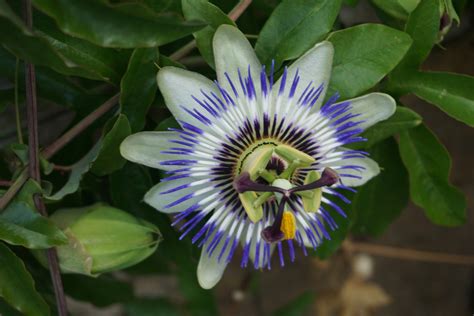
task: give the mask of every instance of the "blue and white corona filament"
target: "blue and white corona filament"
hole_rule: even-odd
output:
[[[391,116],[395,109],[395,101],[387,94],[375,93],[338,103],[336,94],[324,102],[332,66],[333,48],[330,42],[319,43],[282,72],[280,78],[275,82],[274,67],[267,69],[261,65],[245,36],[235,27],[223,25],[217,31],[213,40],[217,80],[213,82],[201,75],[173,67],[162,68],[157,75],[158,85],[169,109],[182,127],[165,132],[141,132],[128,137],[121,145],[122,155],[129,160],[166,171],[167,176],[146,194],[145,201],[160,211],[175,214],[173,223],[182,233],[182,238],[188,237],[202,249],[198,270],[198,279],[202,287],[211,288],[219,281],[227,264],[231,261],[237,248],[243,247],[242,256],[238,258],[242,267],[271,268],[271,255],[276,252],[281,265],[294,260],[298,247],[303,255],[307,253],[306,247],[317,248],[337,226],[331,215],[335,212],[345,217],[344,211],[333,200],[338,199],[349,202],[341,192],[362,184],[379,173],[378,165],[362,151],[345,149],[343,145],[364,140],[359,135],[368,127]]]

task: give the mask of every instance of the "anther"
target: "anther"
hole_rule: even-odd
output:
[[[293,188],[289,190],[291,194],[292,193],[293,193],[301,191],[311,190],[325,186],[330,186],[338,182],[339,180],[339,176],[336,171],[330,168],[325,168],[321,176],[321,178],[311,183]]]
[[[283,197],[280,202],[277,214],[276,215],[274,222],[271,226],[268,226],[262,230],[261,235],[264,240],[269,243],[279,242],[285,238],[285,235],[281,228],[285,205],[287,201],[287,197]]]
[[[250,178],[250,174],[248,172],[244,172],[237,177],[236,177],[233,183],[235,190],[239,193],[243,193],[248,191],[259,192],[277,192],[283,194],[287,193],[287,190],[282,189],[277,187],[264,184],[255,182]]]

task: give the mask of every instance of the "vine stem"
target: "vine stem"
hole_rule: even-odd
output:
[[[116,94],[109,99],[88,115],[41,152],[42,158],[49,159],[55,154],[87,128],[99,118],[106,113],[116,105],[119,98],[119,94]],[[19,176],[0,199],[0,211],[3,210],[16,195],[23,185],[28,179],[28,170],[24,169]]]
[[[183,46],[175,52],[169,56],[169,58],[175,61],[177,61],[188,55],[196,46],[197,44],[196,40],[192,40]],[[229,12],[228,16],[232,21],[236,21],[245,11],[248,7],[251,4],[252,0],[242,0]]]
[[[14,86],[14,95],[15,115],[16,120],[17,138],[19,143],[22,144],[24,143],[23,140],[21,121],[20,111],[19,107],[18,88],[18,80],[19,64],[20,60],[17,56],[16,61],[15,71]]]
[[[29,156],[28,173],[29,177],[40,183],[41,179],[39,164],[39,153],[38,124],[36,86],[35,66],[31,63],[26,63],[25,79],[27,111],[28,141],[28,152]],[[46,250],[47,254],[49,269],[53,285],[58,312],[60,316],[67,316],[67,305],[61,277],[56,248]],[[24,0],[24,17],[28,28],[32,30],[32,9],[31,0]],[[40,195],[36,194],[34,198],[35,205],[41,215],[47,217],[47,213],[45,205]]]
[[[426,251],[382,245],[346,240],[343,244],[343,249],[349,252],[361,252],[384,257],[407,260],[431,262],[464,265],[474,266],[474,255],[463,255]]]
[[[106,113],[117,104],[117,103],[121,94],[117,93],[101,105],[64,134],[51,144],[43,150],[41,154],[45,159],[49,159],[89,126]]]

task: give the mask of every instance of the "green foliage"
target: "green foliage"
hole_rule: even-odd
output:
[[[275,66],[277,70],[284,61],[294,59],[301,55],[315,44],[323,39],[331,29],[338,14],[341,4],[341,0],[313,0],[309,1],[305,0],[285,0],[279,4],[263,27],[256,43],[255,48],[257,54],[263,64],[270,65],[272,60],[275,60]]]
[[[378,24],[365,24],[332,33],[327,40],[333,43],[335,51],[333,68],[328,92],[329,96],[336,92],[344,99],[356,96],[369,89],[375,85],[396,66],[403,57],[409,48],[412,42],[410,38],[406,33]]]
[[[388,139],[370,148],[369,152],[372,158],[380,164],[381,173],[359,189],[355,195],[352,202],[352,211],[354,214],[354,220],[351,228],[352,232],[359,234],[366,234],[374,236],[381,235],[391,222],[398,217],[407,204],[409,196],[408,187],[408,176],[400,157],[397,144],[393,139]]]
[[[184,22],[177,18],[164,15],[157,15],[147,10],[143,10],[141,6],[132,4],[122,9],[96,1],[86,0],[72,3],[66,0],[55,1],[51,0],[34,0],[32,4],[54,19],[63,32],[89,41],[100,46],[109,47],[131,48],[140,47],[151,47],[165,44],[190,34],[205,26],[200,22]]]
[[[395,134],[397,134],[405,130],[412,128],[421,124],[422,120],[421,116],[415,112],[406,107],[398,106],[395,113],[391,117],[386,120],[379,123],[365,131],[362,135],[363,137],[367,138],[367,142],[357,144],[358,146],[363,147],[370,147],[378,142],[383,140]]]
[[[433,222],[440,225],[451,226],[455,226],[465,223],[466,219],[466,202],[462,193],[450,184],[448,180],[451,167],[451,160],[448,152],[428,128],[423,125],[401,134],[400,139],[400,150],[403,161],[409,172],[410,186],[410,194],[413,202],[424,209],[426,216]]]
[[[474,126],[474,89],[471,88],[474,86],[474,77],[460,74],[443,72],[415,72],[411,73],[405,73],[398,81],[393,83],[393,89],[403,93],[412,93],[424,100],[438,107],[452,117],[470,126]]]
[[[51,221],[41,216],[25,202],[12,202],[0,215],[0,239],[10,244],[23,246],[32,249],[45,249],[67,243],[67,238]]]
[[[101,144],[101,147],[95,159],[92,164],[91,171],[100,176],[109,174],[116,170],[120,169],[125,163],[125,159],[120,155],[120,151],[119,149],[120,145],[125,138],[130,135],[131,131],[129,122],[126,116],[121,113],[118,117],[113,119],[107,123]]]
[[[101,142],[98,142],[86,155],[75,164],[71,168],[71,172],[67,181],[57,192],[51,195],[45,197],[49,200],[60,200],[66,196],[75,192],[79,189],[79,186],[82,179],[83,175],[89,171],[98,154],[101,147]]]
[[[212,40],[217,27],[222,24],[226,24],[235,25],[235,23],[224,13],[216,6],[210,3],[206,0],[182,0],[182,5],[184,16],[189,20],[197,19],[207,22],[209,25],[193,34],[196,40],[197,45],[202,56],[210,66],[214,68],[214,57],[212,45]]]
[[[50,315],[49,307],[44,300],[36,290],[35,288],[34,281],[30,274],[26,269],[24,264],[21,259],[4,244],[0,242],[0,296],[13,307],[24,315],[31,316],[45,316]]]
[[[420,2],[420,3],[408,18],[405,29],[405,32],[411,36],[413,43],[409,50],[405,56],[399,67],[404,67],[417,68],[426,58],[431,50],[437,39],[439,29],[440,21],[438,5],[439,0],[426,0]]]
[[[121,92],[120,97],[121,113],[125,115],[128,119],[132,132],[136,132],[142,130],[145,124],[147,111],[154,99],[157,90],[156,83],[156,76],[157,70],[156,65],[159,60],[159,53],[157,48],[137,48],[131,55],[127,70],[122,79],[121,84]]]

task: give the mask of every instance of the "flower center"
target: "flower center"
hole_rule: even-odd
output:
[[[310,167],[315,162],[314,158],[288,145],[279,143],[270,139],[259,142],[245,151],[238,161],[234,183],[234,187],[239,194],[239,198],[248,216],[253,222],[257,222],[263,218],[263,204],[270,199],[276,199],[280,204],[273,224],[262,231],[262,237],[268,242],[275,242],[284,239],[294,239],[296,230],[296,221],[292,212],[285,210],[287,204],[292,210],[296,212],[292,198],[296,195],[301,196],[304,210],[308,212],[316,212],[320,207],[323,186],[329,186],[337,182],[339,178],[334,170],[326,168],[321,175],[316,171],[309,171],[306,175],[304,185],[296,186],[292,183],[292,179],[297,169]]]

